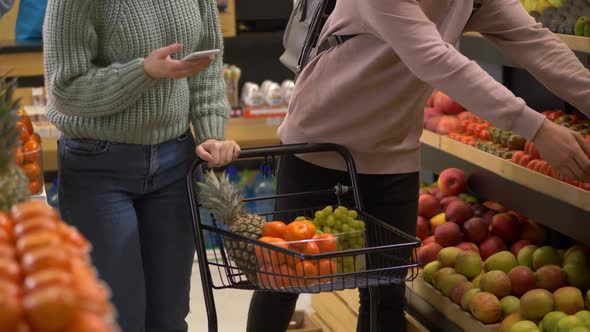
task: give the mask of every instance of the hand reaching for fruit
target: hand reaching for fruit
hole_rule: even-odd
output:
[[[558,172],[564,176],[586,182],[590,182],[590,144],[583,139],[580,135],[567,128],[554,123],[546,119],[542,125],[533,141],[540,153],[542,158],[546,160]]]

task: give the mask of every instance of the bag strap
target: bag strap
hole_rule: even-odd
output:
[[[319,54],[333,47],[343,43],[348,40],[356,36],[357,35],[330,35],[322,42],[318,48],[317,54]]]

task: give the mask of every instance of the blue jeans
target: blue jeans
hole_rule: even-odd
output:
[[[59,201],[62,218],[79,229],[92,243],[92,260],[99,273],[99,277],[110,286],[121,329],[125,332],[167,332],[188,330],[185,319],[189,312],[190,279],[195,250],[192,234],[191,217],[186,184],[186,175],[195,157],[195,142],[189,133],[175,139],[155,145],[135,145],[83,139],[59,138]]]

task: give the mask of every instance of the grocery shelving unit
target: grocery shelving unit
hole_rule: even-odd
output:
[[[495,201],[543,224],[554,231],[553,240],[562,241],[562,234],[582,243],[590,245],[590,192],[583,190],[475,148],[447,137],[424,130],[421,138],[422,146],[421,151],[422,169],[436,173],[450,167],[460,168],[470,174],[469,187],[478,197]],[[419,279],[407,285],[408,311],[420,320],[434,325],[433,331],[460,331],[464,330],[497,331],[497,325],[485,326],[476,321],[442,296],[436,295],[434,289]],[[501,73],[501,81],[516,93],[525,93],[531,98],[546,94],[538,82],[522,77],[512,80],[514,76],[523,74],[519,66],[503,55],[479,33],[465,33],[459,45],[461,52],[472,59],[486,65],[491,66],[496,73]],[[568,45],[586,67],[590,69],[590,38],[564,35],[557,35],[563,42]],[[539,108],[543,104],[555,102],[555,98],[531,100]],[[560,101],[567,108],[571,109],[567,103]],[[524,81],[530,85],[522,87]],[[545,107],[553,107],[554,103]]]

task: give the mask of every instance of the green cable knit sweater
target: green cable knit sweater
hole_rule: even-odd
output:
[[[189,122],[193,125],[198,143],[210,138],[223,140],[229,110],[222,73],[222,57],[218,56],[210,66],[196,76],[186,79],[152,79],[143,70],[143,58],[156,49],[178,42],[184,45],[183,50],[172,57],[178,59],[194,51],[218,48],[222,49],[222,39],[215,0],[49,0],[44,27],[44,54],[46,87],[49,94],[48,117],[67,137],[94,139],[133,144],[156,144],[179,136],[189,128]]]

